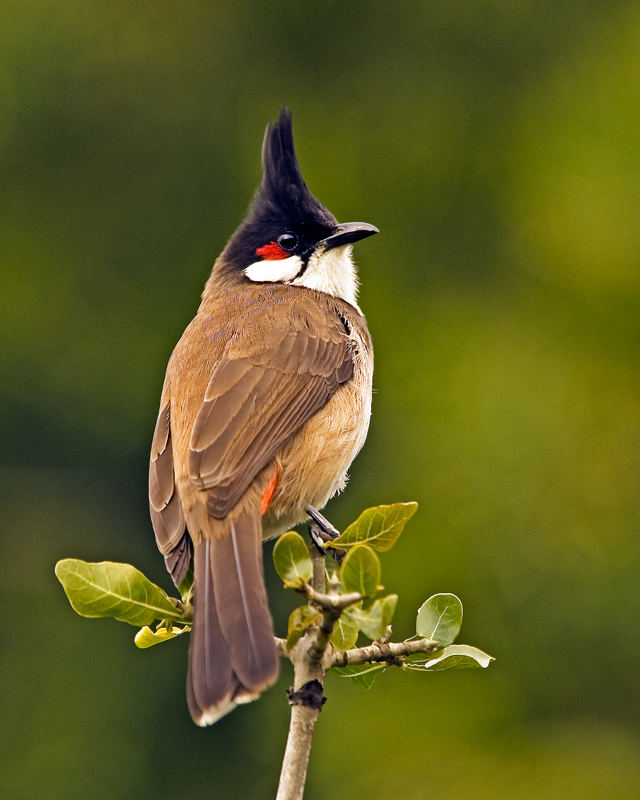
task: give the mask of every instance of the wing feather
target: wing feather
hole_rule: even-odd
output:
[[[178,585],[182,582],[188,568],[192,552],[191,542],[185,530],[186,525],[178,494],[175,488],[173,457],[170,422],[171,409],[168,403],[159,413],[152,445],[149,472],[149,491],[150,513],[158,548],[165,557],[165,562],[174,582]]]
[[[235,506],[253,480],[294,434],[327,403],[340,386],[351,379],[354,367],[349,341],[337,316],[315,327],[291,318],[273,327],[261,338],[259,347],[240,347],[237,334],[233,349],[221,358],[214,369],[192,431],[188,464],[190,476],[197,486],[208,491],[208,512],[221,520]]]

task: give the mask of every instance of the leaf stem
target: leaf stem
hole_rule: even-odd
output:
[[[193,608],[192,604],[183,601],[169,596],[169,599],[182,614],[183,616],[182,620],[178,620],[190,624],[191,624],[193,620]]]

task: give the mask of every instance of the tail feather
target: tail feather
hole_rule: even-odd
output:
[[[234,520],[228,517],[228,530],[223,537],[212,539],[205,538],[195,545],[194,566],[194,619],[190,645],[187,695],[190,712],[195,722],[201,725],[211,724],[239,704],[251,700],[278,678],[279,661],[274,641],[273,625],[268,606],[262,571],[261,527],[259,514],[243,512]]]
[[[229,519],[230,534],[212,541],[214,582],[216,601],[222,633],[228,643],[234,672],[247,694],[256,695],[276,681],[278,675],[279,661],[274,642],[273,622],[269,611],[262,568],[261,522],[259,513],[242,512],[236,520]]]
[[[195,722],[202,725],[210,724],[234,707],[233,696],[237,683],[233,675],[228,645],[221,631],[215,604],[215,600],[210,560],[210,540],[204,540],[195,546],[194,563],[194,618],[190,639],[187,696],[190,713]]]

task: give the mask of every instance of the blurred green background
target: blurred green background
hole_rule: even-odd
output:
[[[0,519],[3,565],[0,653],[0,796],[9,800],[273,798],[286,736],[288,668],[276,688],[206,731],[191,724],[185,703],[186,641],[138,652],[133,628],[111,621],[87,621],[74,614],[52,572],[59,557],[130,561],[169,590],[170,583],[155,545],[146,505],[146,466],[165,365],[173,346],[194,313],[211,264],[241,218],[260,177],[259,156],[264,127],[283,103],[292,107],[299,158],[309,187],[341,219],[375,223],[383,233],[357,247],[362,279],[361,299],[377,348],[372,430],[345,494],[328,505],[329,518],[342,527],[368,505],[417,499],[421,509],[383,565],[385,586],[400,595],[394,634],[411,635],[417,606],[432,593],[451,590],[462,598],[466,612],[461,638],[498,658],[489,670],[420,675],[388,671],[368,693],[335,675],[317,732],[306,796],[311,800],[341,796],[448,800],[636,798],[640,788],[640,363],[640,6],[628,0],[479,0],[335,2],[4,0],[0,9]],[[272,604],[280,634],[294,602],[275,580],[268,544],[266,558]]]

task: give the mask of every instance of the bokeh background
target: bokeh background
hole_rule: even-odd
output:
[[[283,103],[292,107],[299,158],[310,189],[342,220],[363,219],[383,232],[357,247],[362,279],[361,299],[377,348],[372,430],[345,493],[329,505],[327,514],[342,527],[370,504],[417,499],[421,509],[382,566],[386,588],[400,594],[395,636],[410,636],[419,603],[437,591],[454,591],[466,605],[461,639],[497,657],[490,670],[419,675],[388,671],[369,692],[330,676],[308,780],[308,800],[338,797],[495,800],[636,798],[640,788],[640,356],[640,6],[628,0],[476,0],[343,2],[191,0],[3,0],[0,15],[0,526],[2,561],[0,663],[0,796],[9,800],[273,798],[287,731],[289,672],[259,701],[203,731],[190,723],[184,695],[187,642],[178,640],[145,652],[133,647],[134,629],[113,621],[89,621],[74,615],[52,571],[59,557],[130,561],[167,589],[171,586],[155,547],[146,504],[146,466],[166,361],[195,308],[210,266],[240,220],[260,177],[259,154],[264,127]],[[266,559],[273,608],[280,634],[294,602],[275,580],[267,546]]]

